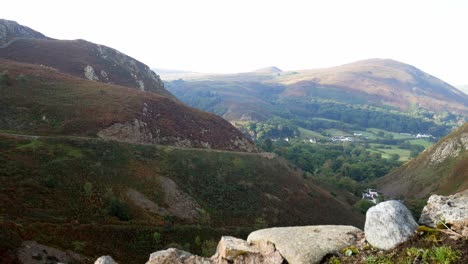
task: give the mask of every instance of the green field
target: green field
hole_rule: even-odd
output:
[[[320,139],[327,138],[325,137],[319,133],[315,131],[310,130],[300,127],[298,127],[300,134],[300,139],[315,138]]]
[[[420,145],[425,147],[426,148],[427,148],[433,145],[434,143],[431,142],[427,140],[423,139],[416,139],[412,140],[407,141],[411,144],[416,145]]]
[[[382,154],[382,158],[389,159],[390,159],[392,154],[398,154],[400,157],[399,161],[408,161],[410,156],[410,150],[398,148],[397,146],[396,146],[377,144],[372,143],[368,145],[371,147],[368,150],[371,152],[376,153],[380,153]],[[379,146],[383,146],[387,148],[379,148]]]

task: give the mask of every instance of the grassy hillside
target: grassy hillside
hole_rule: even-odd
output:
[[[410,199],[419,198],[424,198],[433,193],[445,195],[458,192],[468,188],[468,123],[465,124],[449,135],[440,140],[438,143],[427,149],[417,157],[400,168],[378,180],[379,189],[388,197],[406,198]]]
[[[227,122],[218,116],[188,107],[180,102],[155,94],[119,86],[85,80],[61,73],[54,69],[42,66],[21,63],[5,60],[0,60],[0,71],[1,75],[0,86],[0,129],[13,131],[17,133],[38,134],[44,135],[55,134],[94,137],[101,137],[124,141],[154,144],[165,144],[231,150],[255,151],[253,144],[246,139],[240,132]]]
[[[270,155],[136,145],[98,140],[61,137],[33,138],[18,136],[0,136],[0,238],[0,255],[10,257],[22,240],[33,240],[62,249],[70,249],[94,258],[109,253],[121,263],[144,263],[149,253],[175,242],[194,253],[201,253],[201,242],[212,239],[216,242],[221,234],[243,237],[253,228],[268,226],[319,224],[348,224],[363,226],[363,217],[338,201],[327,191],[309,182],[305,184],[301,173],[283,161]],[[156,211],[149,209],[148,202],[163,208]],[[177,211],[177,206],[189,206],[190,210]],[[157,231],[162,238],[155,242],[153,235]],[[174,181],[175,187],[167,187],[167,181]],[[182,195],[170,196],[176,188]],[[192,219],[184,217],[191,213],[196,216]],[[136,200],[131,193],[139,194]],[[128,241],[124,245],[117,241]]]

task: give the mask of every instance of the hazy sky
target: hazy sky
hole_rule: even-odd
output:
[[[401,0],[324,0],[316,1],[234,0],[230,1],[220,0],[115,1],[97,0],[92,1],[40,0],[3,1],[0,11],[0,18],[10,19],[39,31],[50,37],[62,39],[84,39],[115,48],[153,67],[190,70],[201,72],[241,72],[274,65],[286,70],[305,69],[333,66],[367,58],[390,58],[411,64],[454,85],[468,83],[468,0],[462,0]]]

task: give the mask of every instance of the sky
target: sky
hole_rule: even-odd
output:
[[[52,0],[16,0],[3,2],[0,11],[0,18],[11,19],[51,37],[61,39],[83,39],[117,49],[143,62],[153,68],[179,69],[199,72],[220,73],[246,72],[269,66],[276,66],[284,70],[310,69],[334,66],[370,58],[390,58],[413,65],[453,85],[468,84],[468,1],[464,0],[315,0],[179,0],[153,1],[85,0],[76,1]]]

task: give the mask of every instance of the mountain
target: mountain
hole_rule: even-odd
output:
[[[293,121],[298,126],[312,130],[325,129],[334,124],[313,121],[317,118],[325,119],[357,130],[372,127],[400,133],[415,133],[428,132],[434,135],[443,136],[454,126],[463,122],[468,115],[468,96],[450,85],[412,66],[392,60],[382,59],[370,59],[340,66],[314,70],[284,71],[280,73],[260,73],[256,72],[220,75],[188,76],[166,81],[166,87],[179,98],[191,106],[215,113],[234,123],[242,123],[246,121],[264,122],[274,117],[278,117]]]
[[[425,198],[431,194],[447,195],[462,191],[468,188],[468,123],[465,124],[452,133],[440,140],[438,143],[427,149],[415,158],[396,170],[381,178],[377,181],[377,185],[382,193],[389,198],[399,198],[414,199]]]
[[[269,66],[271,67],[267,67],[255,70],[254,72],[258,73],[271,74],[277,74],[282,72],[282,70],[275,66]]]
[[[78,77],[101,82],[115,84],[146,91],[157,93],[175,99],[173,95],[165,89],[164,85],[159,76],[155,73],[146,65],[114,49],[101,45],[96,44],[83,40],[58,40],[47,38],[42,34],[15,34],[20,37],[12,40],[6,45],[0,47],[0,58],[22,62],[48,66]],[[7,27],[12,24],[16,25],[13,32],[27,33],[32,30],[26,27],[18,25],[16,22],[5,20],[0,20],[0,27]],[[5,38],[1,35],[0,41],[7,42],[11,34],[7,34]]]
[[[461,91],[465,93],[466,94],[468,94],[468,85],[457,85],[456,87]]]
[[[324,69],[297,71],[299,73],[282,77],[279,81],[289,87],[284,96],[309,96],[314,93],[314,89],[336,89],[367,100],[372,103],[391,106],[404,111],[415,105],[433,111],[447,110],[464,114],[468,114],[468,96],[458,90],[454,87],[410,65],[387,59],[371,59]]]
[[[17,22],[3,19],[0,19],[0,46],[4,45],[15,39],[22,38],[45,39],[50,39],[39,32],[33,30],[27,27],[19,25]]]
[[[243,151],[256,151],[255,146],[247,139],[233,126],[218,116],[194,109],[168,97],[135,89],[78,78],[58,71],[52,68],[33,64],[27,64],[5,60],[1,60],[0,71],[2,78],[0,102],[0,129],[18,133],[48,135],[64,135],[96,137],[135,143],[152,144],[165,144],[189,147],[195,147]]]

